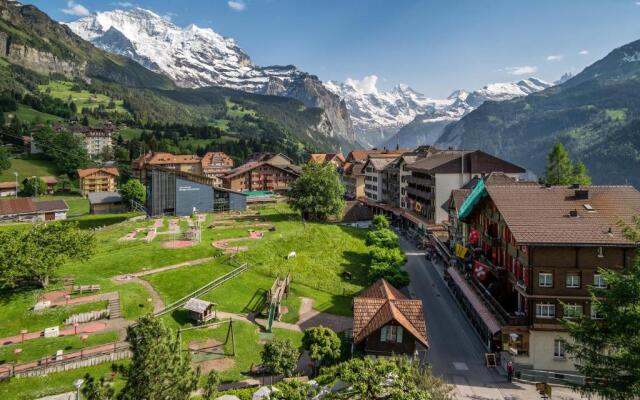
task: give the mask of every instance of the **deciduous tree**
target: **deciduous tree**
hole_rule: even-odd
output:
[[[355,358],[332,367],[324,368],[318,381],[329,384],[338,381],[346,382],[351,385],[338,393],[336,398],[370,400],[383,399],[406,400],[453,400],[450,387],[440,380],[432,376],[429,369],[420,369],[417,363],[400,357],[384,358],[368,358]]]
[[[330,163],[320,163],[310,162],[305,165],[301,174],[293,184],[289,194],[290,204],[292,208],[300,212],[305,219],[316,220],[325,220],[331,216],[338,216],[342,214],[345,206],[345,202],[343,198],[344,192],[344,187],[336,170],[334,165]]]
[[[132,200],[141,204],[144,204],[146,197],[146,190],[143,184],[139,180],[135,179],[130,179],[124,184],[120,186],[120,192],[125,203],[125,204],[129,205]]]
[[[39,195],[44,195],[47,190],[47,186],[41,178],[37,177],[27,177],[22,182],[22,190],[20,191],[20,195],[25,197],[29,197]]]
[[[0,145],[0,172],[1,172],[10,168],[11,167],[11,163],[8,150],[4,146]]]
[[[57,223],[35,224],[28,230],[6,230],[0,232],[0,286],[14,287],[22,282],[35,281],[39,282],[42,287],[47,288],[50,279],[62,265],[71,260],[86,260],[93,254],[95,241],[93,233],[77,229],[77,223]]]
[[[302,340],[303,348],[309,352],[309,356],[312,360],[327,363],[340,359],[341,349],[341,341],[337,334],[332,329],[322,326],[306,329]]]
[[[203,398],[206,400],[212,400],[216,395],[218,391],[218,387],[220,384],[221,379],[220,378],[220,374],[216,371],[212,369],[207,375],[203,389]]]
[[[300,354],[298,350],[289,339],[284,339],[276,338],[264,346],[261,355],[262,363],[270,373],[278,375],[291,376],[295,371]]]

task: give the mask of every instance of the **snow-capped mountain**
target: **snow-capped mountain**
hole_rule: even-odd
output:
[[[405,127],[416,127],[425,123],[443,126],[452,121],[457,120],[487,100],[501,101],[543,90],[552,85],[533,77],[519,82],[489,84],[481,89],[471,92],[460,90],[455,91],[447,99],[436,99],[428,97],[404,85],[398,85],[389,91],[381,91],[376,88],[377,76],[373,75],[359,80],[348,79],[342,83],[331,81],[324,84],[328,89],[342,98],[346,103],[359,141],[370,146],[379,145]],[[430,126],[427,130],[431,132],[425,140],[436,134],[439,130],[433,131]]]
[[[379,91],[376,86],[378,76],[372,75],[359,80],[349,79],[342,83],[334,81],[325,82],[326,87],[345,101],[351,117],[356,134],[360,143],[372,146],[379,144],[384,139],[397,132],[400,128],[413,120],[417,115],[425,112],[431,108],[439,106],[439,100],[431,99],[405,85],[398,85],[389,91]]]
[[[478,90],[470,92],[462,90],[457,90],[444,100],[432,100],[432,104],[423,112],[418,115],[409,123],[404,126],[392,137],[385,142],[386,146],[414,147],[419,145],[435,143],[449,123],[457,121],[470,112],[474,110],[486,101],[503,101],[537,92],[552,86],[552,84],[533,77],[516,82],[489,84]]]
[[[166,75],[179,85],[185,87],[222,86],[255,93],[275,95],[296,98],[311,107],[319,107],[324,109],[336,134],[353,141],[353,131],[346,107],[337,96],[326,89],[317,77],[302,71],[291,65],[262,67],[254,65],[249,57],[233,39],[224,37],[210,29],[193,25],[183,28],[148,10],[137,8],[96,13],[67,24],[74,32],[103,50],[130,57],[149,69]]]

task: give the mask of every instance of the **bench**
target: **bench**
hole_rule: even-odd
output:
[[[95,292],[100,291],[101,287],[100,285],[74,285],[72,288],[72,293],[77,293],[81,294],[85,292]]]

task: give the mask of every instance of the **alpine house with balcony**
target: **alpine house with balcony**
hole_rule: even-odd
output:
[[[598,186],[578,187],[527,185],[486,185],[480,180],[457,209],[457,218],[468,226],[468,232],[456,248],[457,261],[447,269],[447,281],[458,297],[467,305],[466,309],[491,350],[502,351],[505,360],[510,358],[522,369],[557,371],[574,371],[575,367],[565,354],[563,342],[569,337],[563,328],[562,321],[584,314],[596,319],[600,318],[598,311],[591,303],[589,288],[607,288],[598,268],[616,269],[630,265],[638,246],[624,236],[619,222],[630,223],[633,217],[640,214],[640,193],[631,186]]]

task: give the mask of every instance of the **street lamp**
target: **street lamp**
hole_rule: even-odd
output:
[[[73,384],[77,391],[76,398],[76,400],[80,400],[80,389],[84,382],[84,380],[82,379],[77,379],[73,381]]]
[[[19,173],[16,171],[14,171],[16,187],[15,188],[15,196],[17,199],[18,195],[18,179]]]

